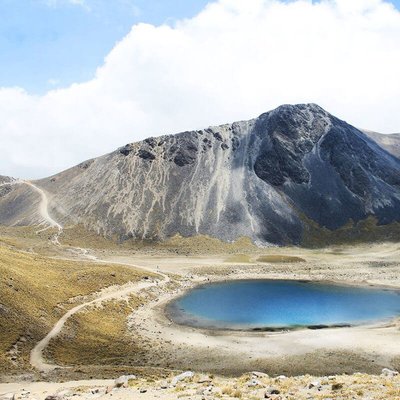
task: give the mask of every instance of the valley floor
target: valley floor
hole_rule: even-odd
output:
[[[400,398],[399,377],[379,377],[383,368],[400,369],[400,319],[372,326],[285,332],[242,332],[201,330],[175,324],[164,314],[164,307],[172,299],[197,284],[228,279],[260,278],[329,281],[355,285],[371,285],[400,288],[400,244],[386,243],[371,245],[339,246],[322,249],[278,248],[258,249],[245,242],[235,246],[225,245],[199,238],[197,242],[181,240],[162,247],[117,245],[65,230],[58,244],[51,243],[52,231],[38,234],[28,229],[0,228],[0,265],[5,271],[1,279],[1,290],[9,295],[0,298],[0,322],[8,325],[0,333],[0,355],[5,362],[0,371],[0,395],[10,392],[18,393],[24,388],[32,392],[24,398],[40,399],[66,386],[100,386],[99,392],[91,394],[85,389],[75,398],[110,397],[104,392],[109,381],[60,384],[28,383],[32,381],[64,382],[91,378],[106,379],[125,374],[136,374],[139,378],[133,381],[131,388],[115,389],[112,393],[114,399],[132,397],[136,392],[142,398],[208,398],[224,397],[261,398],[270,387],[276,386],[280,394],[270,394],[276,398]],[[170,388],[170,377],[186,370],[215,374],[208,380],[199,384],[199,375],[185,383]],[[19,303],[20,292],[18,285],[33,284],[32,294],[44,299],[42,304]],[[261,371],[272,377],[284,375],[290,378],[281,380],[262,376],[263,382],[252,386],[249,371]],[[49,273],[24,277],[24,268],[28,271],[30,263],[39,263],[35,268]],[[99,277],[98,283],[87,280],[92,268]],[[117,296],[101,296],[111,285]],[[22,258],[23,262],[17,272],[11,265]],[[322,388],[309,387],[313,381],[318,381]],[[62,325],[54,332],[53,328],[64,317]],[[67,282],[75,275],[75,282],[72,286]],[[87,272],[78,273],[83,265]],[[46,337],[44,346],[37,346]],[[63,288],[59,295],[57,285]],[[8,341],[10,334],[16,340]],[[311,378],[325,376],[331,378]]]

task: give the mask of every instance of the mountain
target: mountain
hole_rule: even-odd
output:
[[[400,158],[400,133],[387,134],[383,134],[366,130],[362,130],[366,134],[376,142],[383,148],[398,158]]]
[[[206,234],[229,242],[245,235],[257,243],[299,244],[311,225],[334,231],[351,221],[358,222],[372,215],[380,225],[400,221],[400,160],[373,140],[363,132],[330,114],[314,103],[297,105],[283,105],[252,120],[154,138],[127,145],[111,153],[85,162],[51,177],[34,182],[36,186],[44,190],[49,200],[49,213],[64,225],[80,223],[102,235],[117,237],[122,240],[130,238],[162,240],[178,233],[184,236]],[[38,212],[39,194],[27,185],[15,185],[6,194],[0,192],[0,224],[31,224],[42,220]]]

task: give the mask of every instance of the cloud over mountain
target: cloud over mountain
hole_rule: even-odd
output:
[[[400,69],[400,12],[383,0],[334,0],[315,3],[310,1],[240,0],[220,0],[209,5],[196,17],[176,22],[173,26],[135,25],[129,34],[114,47],[92,80],[38,96],[32,95],[19,88],[0,88],[0,152],[0,170],[2,174],[26,177],[40,177],[63,169],[80,161],[112,150],[117,146],[147,137],[252,117],[283,103],[317,102],[337,115],[361,127],[384,132],[397,131],[400,127],[400,81],[397,74]]]

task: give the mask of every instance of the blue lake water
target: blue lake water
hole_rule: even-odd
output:
[[[255,329],[306,326],[310,327],[355,324],[379,321],[400,315],[400,291],[371,288],[344,286],[326,283],[276,280],[248,280],[244,281],[233,281],[203,285],[195,288],[167,306],[167,312],[175,322],[198,327],[238,329]]]

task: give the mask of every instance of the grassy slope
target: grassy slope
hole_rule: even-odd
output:
[[[0,239],[0,372],[9,372],[21,370],[28,367],[29,353],[34,344],[44,336],[55,322],[73,305],[82,302],[78,299],[69,303],[70,298],[87,295],[100,289],[115,284],[121,284],[131,281],[135,281],[141,278],[142,273],[132,268],[123,266],[76,262],[52,259],[38,255],[21,252],[5,244]],[[17,342],[19,351],[16,366],[11,362],[7,353]]]
[[[115,302],[108,302],[100,307],[92,307],[73,316],[67,323],[62,335],[51,341],[47,354],[48,358],[54,360],[57,364],[64,365],[128,365],[134,363],[143,350],[140,350],[134,339],[128,333],[126,323],[128,315],[132,312],[132,308],[137,307],[140,302],[138,298],[134,296],[130,296],[129,303],[125,301]]]

